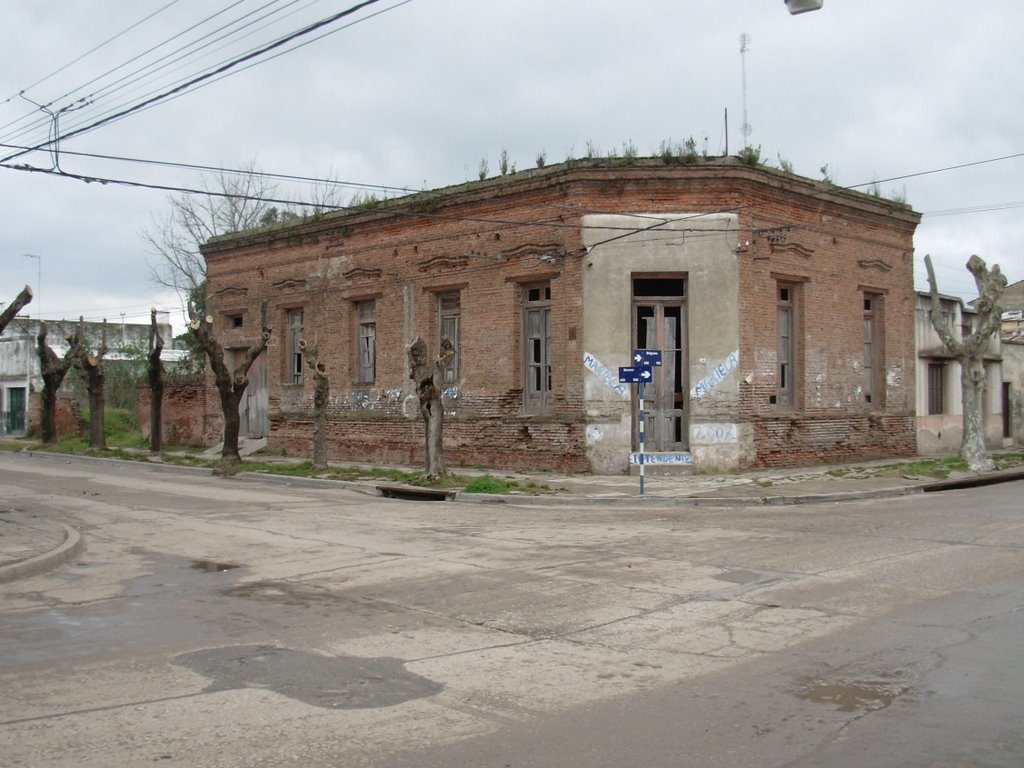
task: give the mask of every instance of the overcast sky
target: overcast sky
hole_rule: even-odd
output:
[[[713,156],[726,150],[725,110],[730,154],[742,147],[744,106],[752,145],[777,166],[782,158],[799,174],[820,180],[825,164],[834,182],[845,187],[878,181],[884,194],[903,196],[924,217],[915,237],[917,286],[925,289],[923,255],[931,253],[942,291],[972,298],[975,285],[963,266],[972,252],[1000,265],[1011,283],[1024,278],[1024,58],[1019,37],[1024,18],[1021,0],[969,3],[934,0],[827,0],[820,11],[792,17],[779,0],[382,0],[294,42],[306,45],[206,84],[60,142],[59,169],[65,173],[194,189],[202,182],[198,171],[83,157],[77,153],[232,168],[254,164],[268,172],[412,189],[435,188],[476,178],[483,157],[496,174],[502,148],[520,169],[533,167],[542,151],[549,163],[634,145],[642,155],[654,155],[663,141],[681,142],[691,136]],[[262,45],[354,6],[354,0],[105,0],[52,3],[0,0],[6,39],[0,53],[0,143],[19,148],[42,145],[55,124],[35,103],[60,114],[61,135],[148,99]],[[9,159],[1,169],[0,302],[8,302],[26,282],[38,291],[30,316],[147,321],[150,306],[180,312],[176,297],[152,285],[149,264],[154,258],[140,234],[168,210],[168,193],[14,169],[14,164],[53,170],[54,154],[37,151]],[[183,47],[200,39],[208,43],[247,22],[246,34],[197,50]],[[281,182],[280,197],[309,199],[309,189]],[[740,55],[740,35],[750,36],[745,57]]]

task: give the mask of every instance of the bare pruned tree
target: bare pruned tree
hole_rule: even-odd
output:
[[[148,370],[148,379],[150,387],[150,453],[156,455],[162,452],[162,406],[164,389],[163,372],[161,356],[164,345],[164,341],[158,330],[156,309],[151,309],[151,321],[149,333]]]
[[[443,454],[443,422],[444,412],[442,394],[440,385],[444,368],[455,355],[454,347],[448,337],[442,338],[438,355],[432,359],[427,350],[427,343],[419,335],[408,345],[407,352],[410,369],[410,377],[415,384],[425,431],[425,478],[432,481],[443,478],[447,474]]]
[[[31,302],[33,295],[31,287],[26,285],[10,304],[0,314],[0,334],[2,334],[5,328],[26,305]]]
[[[221,455],[223,460],[240,464],[239,439],[241,422],[239,406],[248,382],[247,374],[255,360],[266,348],[272,329],[267,323],[267,305],[264,301],[261,305],[261,336],[246,352],[241,361],[231,371],[225,361],[224,349],[212,332],[213,319],[210,315],[200,316],[195,306],[190,304],[190,330],[206,354],[213,372],[220,399],[224,424],[224,439]]]
[[[996,464],[987,454],[984,439],[984,400],[985,384],[984,357],[993,336],[1000,328],[1001,316],[999,301],[1007,282],[998,265],[988,269],[984,260],[976,255],[971,256],[966,266],[974,277],[979,297],[975,303],[976,323],[972,331],[958,338],[942,314],[938,288],[930,256],[926,255],[925,260],[931,297],[930,320],[943,343],[961,366],[961,377],[963,424],[961,444],[959,454],[973,471],[992,470]]]
[[[68,348],[63,357],[59,357],[47,342],[47,324],[41,321],[37,343],[38,353],[40,358],[43,387],[41,394],[41,438],[44,445],[52,445],[57,440],[56,417],[57,393],[66,374],[81,353],[81,337],[77,332],[73,334],[65,333]]]
[[[78,347],[74,362],[85,377],[90,410],[89,429],[89,446],[91,450],[106,451],[105,432],[105,400],[103,360],[108,351],[107,342],[107,326],[104,318],[101,334],[101,341],[95,352],[91,354],[83,342]],[[80,316],[77,335],[80,340],[85,340],[84,321]]]

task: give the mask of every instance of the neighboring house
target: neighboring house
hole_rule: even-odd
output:
[[[703,472],[906,455],[915,453],[913,235],[920,216],[905,205],[729,158],[699,159],[691,164],[632,158],[578,160],[216,239],[202,247],[207,264],[207,310],[232,361],[258,337],[260,304],[265,301],[273,334],[251,377],[248,430],[268,433],[269,450],[310,453],[313,386],[299,341],[317,345],[331,380],[327,444],[332,459],[417,464],[423,452],[423,429],[406,362],[406,345],[419,334],[436,350],[442,335],[452,338],[458,353],[443,373],[447,464],[619,473],[638,461],[637,387],[619,383],[618,367],[629,366],[633,348],[661,349],[664,361],[645,390],[647,463]]]
[[[43,387],[37,344],[40,321],[18,316],[6,328],[0,340],[0,434],[19,435],[38,430],[39,425],[38,396]],[[130,349],[143,350],[148,349],[149,324],[106,323],[108,352],[104,360],[115,361],[130,358]],[[47,342],[58,356],[63,356],[68,346],[63,332],[72,332],[78,325],[77,321],[47,321]],[[83,327],[87,348],[95,351],[100,345],[104,323],[86,322]],[[172,330],[167,313],[160,313],[164,316],[158,326],[161,334],[168,343],[172,336]],[[184,354],[176,350],[164,350],[163,357],[170,361]]]
[[[958,453],[961,444],[963,419],[961,375],[961,367],[941,341],[930,320],[931,299],[929,292],[917,293],[916,316],[916,338],[918,358],[917,393],[917,451],[923,455],[939,455]],[[999,335],[995,334],[985,355],[986,385],[983,420],[986,446],[999,449],[1011,435],[1003,417],[1009,410],[1006,404],[1011,395],[1011,384],[1004,381],[1002,352]],[[976,314],[975,310],[956,297],[940,296],[942,316],[951,323],[954,334],[961,338],[972,329]]]
[[[1024,443],[1024,333],[1013,333],[1002,337],[1001,342],[1003,374],[1004,434],[1009,436],[1017,444]]]
[[[1024,443],[1024,281],[1019,281],[1006,287],[999,303],[1003,310],[1001,339],[1002,345],[1004,386],[1007,390],[1005,400],[1008,406],[1004,414],[1005,430],[1017,444]]]

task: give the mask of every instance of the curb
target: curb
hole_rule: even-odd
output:
[[[582,506],[635,507],[639,505],[655,507],[680,507],[684,506],[711,507],[730,507],[773,506],[828,503],[899,497],[918,494],[923,490],[920,485],[886,489],[858,490],[832,493],[768,496],[732,496],[716,497],[694,496],[615,496],[611,497],[573,496],[473,494],[457,493],[454,500],[466,503],[520,506],[558,506],[565,507]]]
[[[6,565],[0,567],[0,583],[3,583],[31,576],[51,569],[71,559],[81,550],[83,542],[81,537],[77,530],[65,524],[58,522],[54,523],[64,530],[65,539],[62,544],[50,551],[25,560]]]
[[[926,484],[921,489],[925,492],[936,492],[965,489],[1014,481],[1024,479],[1024,470],[1015,469],[998,472],[991,474],[940,481]]]
[[[853,490],[827,493],[786,494],[754,496],[705,496],[693,495],[651,496],[629,495],[603,496],[570,495],[468,494],[463,491],[446,491],[444,500],[476,504],[532,506],[600,506],[614,507],[642,505],[656,507],[702,506],[721,507],[779,506],[894,498],[916,494],[973,488],[1024,479],[1024,469],[1010,469],[989,474],[941,481],[921,481],[910,485],[885,489]],[[379,481],[364,481],[328,480],[312,477],[302,477],[243,471],[227,478],[248,481],[256,480],[289,486],[323,489],[343,489],[377,497],[388,495]],[[139,461],[139,465],[171,473],[217,476],[215,470],[153,461]],[[69,462],[103,463],[124,462],[121,458],[94,457],[75,454],[59,454],[26,450],[25,454],[41,458],[62,458]]]

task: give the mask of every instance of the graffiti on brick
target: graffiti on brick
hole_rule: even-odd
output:
[[[588,425],[586,432],[586,441],[588,445],[594,445],[602,441],[605,435],[605,430],[603,426],[597,425]]]
[[[619,382],[617,373],[610,370],[592,355],[588,353],[584,353],[583,359],[585,367],[596,375],[605,383],[607,387],[624,398],[629,398],[629,391],[628,386]]]
[[[446,388],[442,391],[442,398],[446,400],[457,400],[460,395],[460,391],[458,385],[454,385]]]
[[[715,365],[709,374],[703,379],[695,385],[691,391],[691,396],[697,398],[702,398],[710,393],[734,370],[738,367],[739,363],[738,351],[728,354],[724,361]]]
[[[643,454],[643,464],[648,465],[692,465],[692,458],[691,454],[687,452],[681,453],[663,453],[651,454],[647,453]],[[640,454],[632,453],[630,457],[630,464],[640,464]]]
[[[691,427],[691,435],[694,442],[706,444],[721,443],[733,443],[738,441],[737,426],[733,423],[722,422],[724,423],[709,423],[693,424]]]

